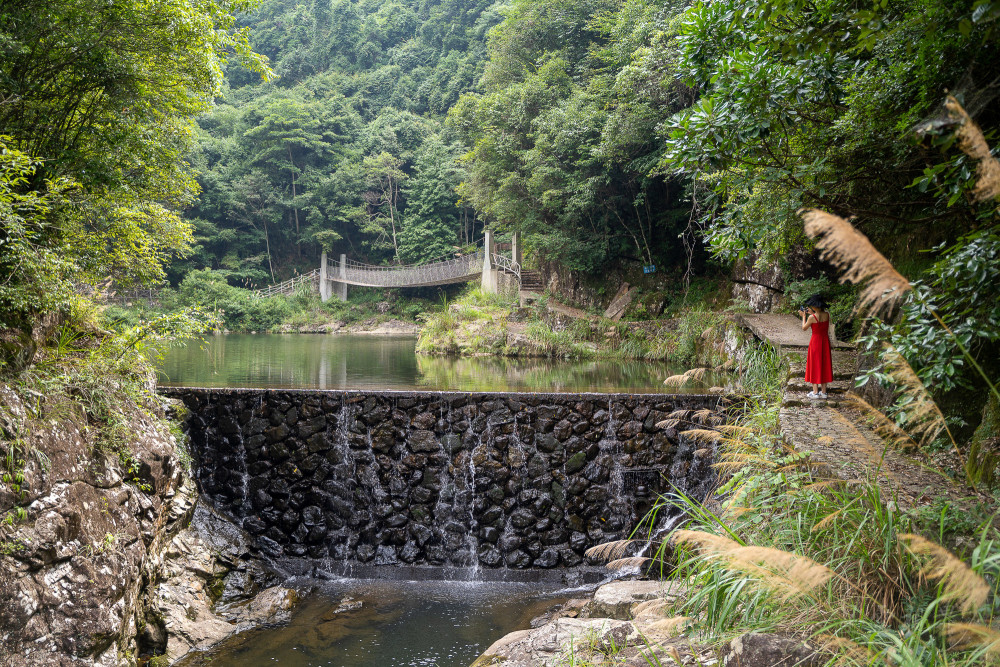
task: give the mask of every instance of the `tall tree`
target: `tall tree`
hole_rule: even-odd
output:
[[[457,204],[457,189],[462,179],[463,173],[457,162],[460,152],[459,147],[446,146],[438,137],[432,137],[425,143],[416,159],[414,173],[405,190],[407,204],[399,239],[399,256],[404,263],[419,263],[441,258],[453,252],[461,232],[461,210]]]
[[[190,144],[192,117],[208,108],[222,81],[222,66],[230,55],[267,75],[266,61],[254,55],[243,32],[234,29],[234,11],[248,11],[253,3],[243,0],[206,0],[195,3],[173,0],[60,0],[39,5],[15,0],[0,0],[0,124],[14,149],[39,160],[14,181],[14,188],[42,193],[59,190],[60,178],[78,182],[72,206],[54,206],[39,213],[31,244],[73,266],[72,279],[79,283],[112,276],[122,282],[160,280],[168,256],[185,251],[191,239],[190,227],[179,218],[177,210],[191,202],[197,186],[183,157]],[[38,285],[25,271],[25,263],[1,266],[8,288],[34,290]],[[0,246],[12,242],[21,235],[13,219],[0,220]]]
[[[394,259],[399,260],[399,248],[398,233],[401,222],[399,210],[402,183],[407,179],[407,174],[402,170],[403,160],[386,152],[382,152],[377,155],[366,157],[364,163],[366,182],[369,188],[365,193],[364,197],[367,208],[368,218],[362,230],[373,236],[371,243],[374,248],[384,247],[391,248]]]

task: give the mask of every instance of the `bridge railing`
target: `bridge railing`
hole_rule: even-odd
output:
[[[315,269],[307,273],[282,282],[255,291],[255,295],[259,297],[266,298],[279,294],[288,295],[292,294],[302,285],[307,283],[311,284],[318,289],[320,274],[320,269]]]
[[[479,251],[448,260],[420,265],[396,266],[375,266],[347,260],[343,275],[335,267],[329,276],[331,280],[371,286],[388,287],[402,287],[414,285],[425,285],[455,281],[482,271],[484,259],[484,250]]]
[[[520,263],[519,263],[511,258],[502,254],[493,253],[491,256],[493,266],[500,270],[510,273],[516,276],[520,282],[521,268]]]

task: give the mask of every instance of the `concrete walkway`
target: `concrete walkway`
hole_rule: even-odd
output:
[[[857,353],[850,344],[833,342],[834,381],[830,386],[828,400],[809,399],[806,395],[812,387],[804,381],[806,355],[810,333],[801,329],[801,320],[791,315],[761,314],[742,314],[735,319],[759,338],[773,344],[789,362],[789,373],[780,410],[780,428],[785,439],[796,451],[813,453],[811,460],[825,475],[846,480],[859,480],[874,477],[885,493],[903,507],[922,506],[941,496],[956,502],[975,501],[975,493],[920,462],[893,449],[868,427],[861,412],[844,398],[852,387],[857,368]]]

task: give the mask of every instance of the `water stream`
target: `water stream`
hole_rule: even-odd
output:
[[[178,664],[184,667],[255,667],[259,665],[278,665],[285,667],[467,667],[497,639],[514,630],[528,628],[532,619],[568,599],[574,592],[532,584],[487,582],[340,580],[321,583],[298,605],[287,624],[256,629],[229,639],[209,652],[193,654]]]

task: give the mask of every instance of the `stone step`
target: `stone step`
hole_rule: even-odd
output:
[[[543,291],[544,287],[540,272],[533,270],[522,270],[520,275],[521,287],[521,291]]]
[[[812,406],[828,408],[838,407],[846,402],[843,398],[843,394],[829,394],[829,399],[812,399],[808,397],[806,391],[786,391],[782,400],[782,407],[797,407]]]
[[[812,390],[812,384],[806,382],[802,376],[796,376],[788,380],[786,387],[786,391],[804,392],[808,392]],[[828,393],[834,394],[843,394],[853,389],[854,385],[852,380],[835,380],[828,384]]]

